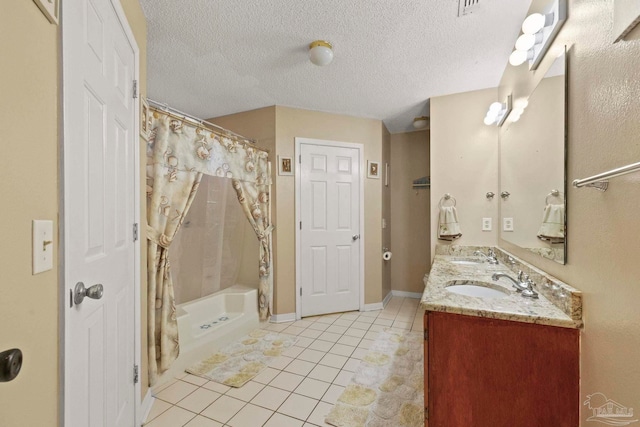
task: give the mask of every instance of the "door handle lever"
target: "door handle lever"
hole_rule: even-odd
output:
[[[356,240],[360,239],[360,235],[358,234],[354,234],[352,237],[352,241],[356,241]]]

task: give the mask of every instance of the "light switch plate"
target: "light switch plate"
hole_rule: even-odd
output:
[[[46,271],[51,270],[53,266],[53,221],[47,220],[33,220],[32,247],[33,254],[32,257],[32,267],[34,275]]]
[[[382,229],[386,229],[386,219],[384,218],[382,218]]]
[[[482,221],[482,231],[491,231],[492,229],[492,218],[488,217],[490,218],[483,218]]]
[[[508,232],[513,232],[514,230],[514,225],[513,218],[505,218],[507,217],[503,218],[503,231]]]

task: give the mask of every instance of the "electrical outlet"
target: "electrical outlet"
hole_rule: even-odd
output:
[[[503,218],[503,231],[508,232],[512,232],[514,231],[514,227],[513,218],[505,218],[507,217]]]
[[[482,231],[491,231],[492,229],[492,218],[483,218],[482,221]]]

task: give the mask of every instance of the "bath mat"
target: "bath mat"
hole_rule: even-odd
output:
[[[418,427],[424,425],[424,378],[423,355],[423,337],[422,333],[386,329],[380,333],[370,348],[369,352],[361,361],[350,383],[345,389],[327,416],[324,422],[337,427]]]
[[[279,356],[287,348],[295,344],[297,337],[288,335],[283,335],[264,330],[257,329],[233,343],[216,352],[204,360],[186,369],[186,372],[232,387],[240,387],[253,378],[269,365],[272,359]]]

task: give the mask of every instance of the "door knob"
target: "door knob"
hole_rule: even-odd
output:
[[[358,234],[356,234],[352,236],[352,240],[355,241],[359,239],[360,237],[360,235]]]
[[[74,292],[74,304],[78,305],[82,303],[85,297],[93,299],[98,299],[102,298],[103,294],[103,284],[96,284],[88,288],[85,287],[83,282],[78,282],[75,287]]]
[[[7,350],[0,353],[0,382],[7,382],[13,380],[19,373],[21,369],[22,363],[22,353],[20,349],[10,349],[12,350]]]

